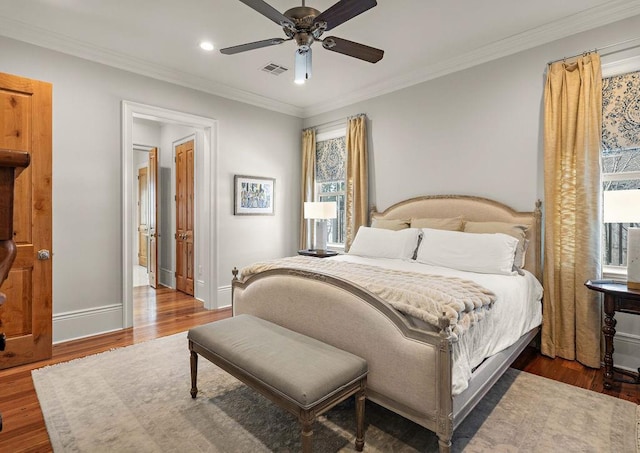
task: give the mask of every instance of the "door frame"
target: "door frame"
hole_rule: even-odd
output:
[[[209,268],[202,271],[206,278],[202,293],[205,308],[210,309],[217,307],[217,286],[218,276],[217,255],[211,250],[217,250],[218,225],[217,220],[216,188],[218,120],[124,100],[122,104],[122,157],[123,161],[122,194],[122,284],[123,328],[131,327],[133,323],[133,269],[131,259],[135,218],[133,195],[135,176],[133,145],[133,119],[138,118],[167,123],[177,124],[195,128],[203,131],[204,162],[202,162],[204,171],[202,201],[206,206],[210,206],[208,219],[204,223],[206,230],[199,236],[205,243],[199,245],[204,254],[202,261]]]

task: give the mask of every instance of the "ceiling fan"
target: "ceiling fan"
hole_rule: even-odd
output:
[[[303,5],[286,10],[283,14],[262,0],[239,0],[282,27],[287,38],[273,38],[226,48],[219,50],[224,54],[229,55],[251,50],[280,44],[287,41],[295,40],[298,47],[295,56],[295,83],[303,83],[311,77],[311,45],[316,41],[321,42],[323,47],[328,50],[373,63],[377,62],[382,59],[385,51],[333,36],[320,39],[323,33],[334,28],[377,5],[376,0],[341,0],[322,13],[314,8],[305,6],[305,0],[301,0]]]

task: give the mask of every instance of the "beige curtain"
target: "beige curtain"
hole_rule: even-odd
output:
[[[314,129],[308,129],[303,131],[302,136],[302,163],[301,184],[302,190],[301,194],[300,217],[300,232],[299,245],[300,249],[305,249],[309,247],[309,243],[311,232],[308,227],[307,222],[304,218],[304,201],[314,201],[315,162],[316,160],[316,135]]]
[[[346,138],[347,157],[346,176],[346,226],[345,251],[348,251],[351,244],[359,227],[368,224],[368,164],[366,136],[366,118],[363,114],[354,118],[349,119],[348,124]]]
[[[602,117],[602,83],[600,57],[595,52],[578,58],[575,62],[555,62],[548,67],[544,102],[544,121],[545,235],[543,284],[544,296],[542,339],[542,351],[545,355],[579,361],[585,365],[596,368],[600,367],[601,353],[600,348],[601,314],[600,297],[584,286],[584,281],[599,277],[601,254],[601,229],[600,152]]]

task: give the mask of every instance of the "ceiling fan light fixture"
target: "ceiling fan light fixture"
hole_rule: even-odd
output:
[[[209,52],[214,50],[214,44],[208,41],[201,41],[199,44],[199,46],[202,50],[209,51]]]
[[[297,84],[304,84],[307,79],[311,78],[312,68],[312,52],[311,48],[297,48],[295,56],[295,75],[294,82]]]

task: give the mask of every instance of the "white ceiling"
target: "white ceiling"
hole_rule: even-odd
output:
[[[313,49],[313,76],[304,86],[293,84],[293,67],[295,44],[291,42],[234,55],[221,55],[217,49],[284,35],[279,26],[237,0],[0,0],[0,34],[49,48],[164,80],[293,115],[307,117],[513,53],[640,13],[640,0],[449,0],[380,0],[378,6],[326,33],[385,50],[384,58],[375,65],[323,49],[317,42]],[[260,70],[270,61],[291,69],[278,77]],[[301,3],[293,0],[267,0],[270,5],[282,12]],[[338,0],[308,0],[306,5],[324,11]],[[216,47],[215,52],[207,53],[197,47],[200,40],[211,40]]]

